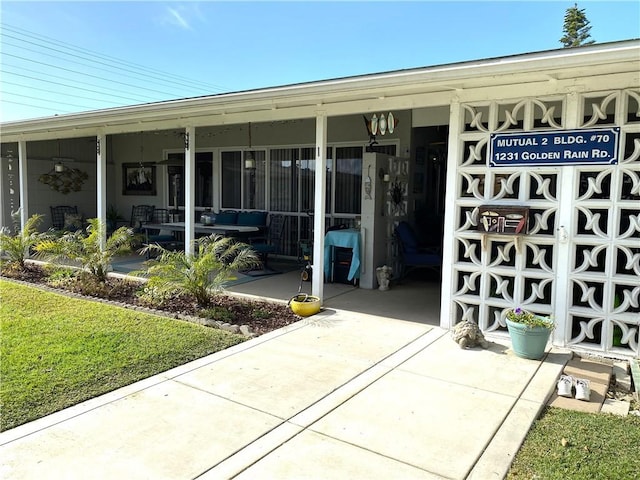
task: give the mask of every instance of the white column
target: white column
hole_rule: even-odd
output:
[[[324,248],[326,181],[326,168],[327,160],[326,156],[327,144],[327,120],[326,113],[318,111],[316,118],[316,141],[315,184],[314,215],[313,263],[312,286],[312,295],[319,297],[322,303],[323,298],[324,276]]]
[[[560,166],[558,201],[556,242],[554,246],[554,256],[556,260],[555,283],[555,297],[552,309],[556,326],[553,332],[553,344],[565,346],[572,335],[571,328],[568,322],[568,309],[571,295],[570,276],[572,253],[574,246],[572,239],[576,233],[572,229],[572,213],[575,205],[573,200],[576,172],[576,168],[572,166]],[[580,95],[575,91],[571,91],[566,97],[565,129],[577,128],[579,124],[580,112]],[[602,334],[606,334],[604,328]]]
[[[107,148],[106,135],[103,133],[99,133],[96,138],[96,160],[97,206],[96,214],[99,221],[104,227],[103,231],[103,235],[100,241],[101,243],[101,249],[104,249],[106,241],[106,211],[107,207],[106,182],[106,170]]]
[[[451,298],[454,290],[453,285],[453,255],[455,227],[457,181],[459,157],[464,154],[459,135],[462,130],[462,123],[464,118],[459,101],[453,100],[450,106],[450,111],[448,147],[445,211],[443,251],[442,265],[440,321],[440,326],[445,329],[449,329],[453,326],[452,315],[453,315]]]
[[[195,236],[195,127],[186,127],[184,132],[185,154],[185,249],[185,253],[188,255],[193,253],[193,243]]]
[[[25,140],[18,142],[19,181],[20,201],[20,216],[21,230],[23,229],[29,216],[28,197],[28,188],[27,165],[27,145]]]

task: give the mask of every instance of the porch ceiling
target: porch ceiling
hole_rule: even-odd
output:
[[[583,77],[592,79],[596,76],[634,73],[637,79],[640,69],[640,40],[622,42],[455,64],[331,80],[210,96],[175,100],[0,124],[2,142],[90,136],[100,133],[109,134],[191,126],[218,125],[315,117],[320,111],[332,116],[367,112],[382,109],[407,109],[449,104],[453,97],[478,89],[507,86],[567,82],[578,84]]]

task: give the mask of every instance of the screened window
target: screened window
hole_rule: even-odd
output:
[[[298,187],[297,168],[299,153],[299,149],[295,148],[286,148],[284,149],[276,149],[270,150],[270,210],[274,211],[291,212],[297,211],[297,197]]]
[[[222,166],[222,208],[242,208],[241,201],[241,186],[242,152],[237,151],[231,152],[222,152],[221,160]]]
[[[342,213],[359,214],[361,210],[362,159],[363,157],[363,147],[336,147],[335,176],[335,213]]]
[[[266,183],[266,151],[249,151],[244,153],[244,172],[243,176],[244,182],[243,188],[244,196],[243,208],[264,210],[266,207],[266,193],[265,189]]]
[[[199,207],[211,207],[213,198],[213,156],[211,152],[196,152],[195,157],[195,205]],[[169,153],[167,159],[173,164],[168,167],[168,179],[169,205],[173,207],[181,206],[185,206],[184,163],[184,153]]]
[[[314,206],[315,182],[315,168],[316,164],[315,153],[315,149],[311,147],[311,148],[301,148],[299,167],[300,179],[300,211],[312,210]]]

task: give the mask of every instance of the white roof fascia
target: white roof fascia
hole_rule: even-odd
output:
[[[50,138],[84,136],[90,131],[141,131],[147,122],[170,120],[176,128],[190,124],[189,118],[242,113],[262,116],[279,109],[292,109],[284,117],[299,118],[312,115],[314,110],[328,104],[381,99],[387,95],[447,92],[495,84],[516,84],[522,82],[523,74],[538,75],[541,81],[547,79],[569,78],[578,74],[588,77],[589,69],[613,64],[623,71],[640,71],[640,39],[620,42],[556,50],[483,60],[351,77],[200,97],[173,100],[4,123],[0,124],[0,135],[2,142],[33,139],[44,134]],[[217,124],[229,123],[222,118]]]

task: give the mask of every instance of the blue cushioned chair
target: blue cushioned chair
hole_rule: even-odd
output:
[[[404,278],[409,271],[416,269],[423,269],[425,268],[440,272],[442,264],[441,252],[436,248],[421,246],[413,229],[409,223],[402,221],[395,229],[395,235],[398,243],[402,267],[400,274],[400,279]]]

